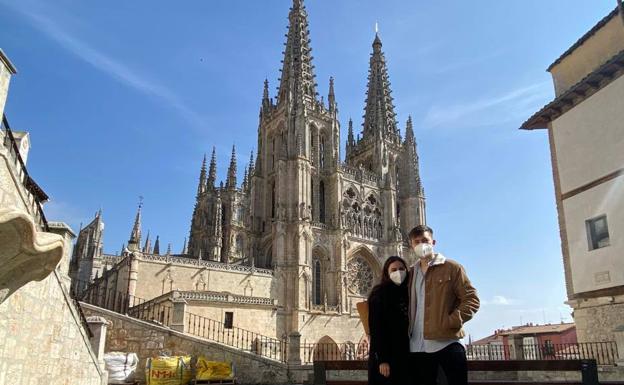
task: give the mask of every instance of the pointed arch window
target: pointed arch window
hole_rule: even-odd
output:
[[[274,137],[272,138],[271,155],[271,169],[272,171],[275,167],[275,158],[277,149],[276,146],[276,138]]]
[[[322,282],[321,267],[321,263],[319,259],[315,259],[313,263],[313,305],[321,305],[322,301],[321,299],[322,295]]]
[[[271,218],[275,218],[276,210],[276,199],[275,182],[272,182],[271,189]]]
[[[316,198],[314,194],[314,180],[311,180],[310,187],[310,195],[312,204],[311,206],[312,214],[315,219],[316,216],[316,206],[315,201],[316,203]]]
[[[325,166],[325,139],[322,135],[320,139],[319,150],[319,165],[322,170]]]
[[[325,223],[326,221],[325,204],[325,186],[323,181],[321,181],[319,187],[319,219],[321,223]]]

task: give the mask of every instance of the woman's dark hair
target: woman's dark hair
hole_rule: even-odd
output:
[[[407,264],[404,259],[398,256],[391,256],[386,259],[383,268],[380,282],[373,287],[369,296],[369,301],[373,294],[381,288],[389,284],[394,284],[390,278],[388,271],[390,264],[398,261],[402,263],[407,271],[408,269]],[[407,280],[405,280],[402,285],[406,283]]]

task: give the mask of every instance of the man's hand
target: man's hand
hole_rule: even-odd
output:
[[[390,365],[387,363],[381,363],[379,366],[379,371],[384,377],[388,378],[390,375]]]

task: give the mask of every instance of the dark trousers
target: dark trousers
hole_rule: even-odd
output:
[[[467,385],[467,365],[465,349],[460,343],[454,343],[437,352],[433,353],[410,353],[409,358],[409,366],[407,378],[409,378],[409,384],[414,385],[434,385],[438,384],[438,368],[442,369],[446,378],[448,385]]]

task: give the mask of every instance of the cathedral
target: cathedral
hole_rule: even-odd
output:
[[[277,95],[271,95],[266,79],[260,107],[256,154],[245,168],[242,184],[237,179],[237,157],[233,148],[225,183],[216,181],[217,163],[214,148],[208,163],[205,157],[201,167],[188,241],[180,254],[162,251],[159,238],[152,245],[148,235],[142,242],[140,206],[127,245],[119,256],[102,253],[103,218],[100,211],[90,224],[81,229],[75,246],[71,269],[75,281],[88,281],[104,290],[115,289],[147,300],[164,302],[184,297],[191,312],[272,338],[283,338],[297,331],[306,342],[359,342],[364,334],[356,308],[379,278],[384,260],[392,254],[408,257],[407,236],[411,228],[426,221],[424,191],[419,174],[419,164],[411,118],[407,119],[401,136],[391,92],[388,71],[380,37],[376,34],[372,43],[362,131],[358,133],[349,119],[345,153],[341,156],[339,110],[334,88],[334,78],[329,78],[327,98],[319,97],[312,60],[307,15],[303,0],[293,0]]]

